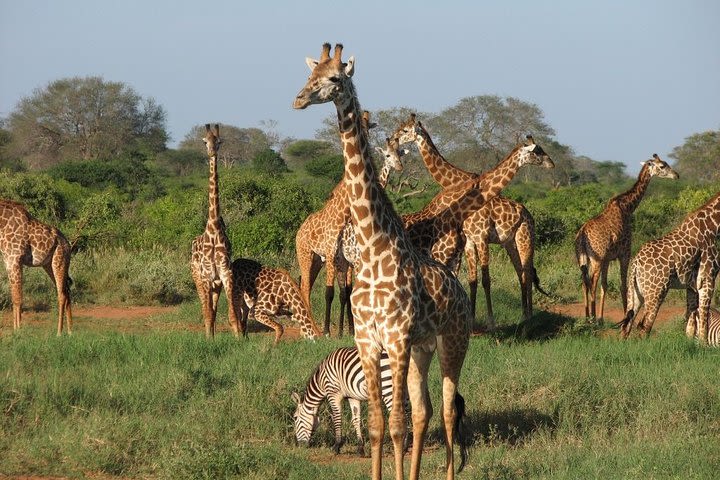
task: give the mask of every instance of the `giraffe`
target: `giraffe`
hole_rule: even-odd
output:
[[[720,233],[720,193],[717,193],[704,205],[689,214],[678,227],[661,238],[645,243],[631,261],[628,279],[627,306],[624,319],[617,324],[621,327],[621,337],[628,338],[639,309],[645,304],[645,313],[637,323],[644,336],[648,336],[651,330],[659,308],[669,288],[686,288],[687,300],[686,320],[692,317],[692,312],[697,311],[696,321],[686,326],[686,334],[691,337],[696,335],[701,344],[707,343],[708,312],[717,274],[720,269],[720,255],[715,243]]]
[[[402,217],[411,241],[419,248],[428,253],[435,259],[448,266],[457,274],[465,241],[465,226],[470,218],[478,215],[478,211],[495,199],[499,193],[512,179],[520,168],[525,165],[537,165],[546,168],[553,168],[554,164],[548,155],[534,141],[532,136],[528,135],[525,144],[518,145],[493,169],[479,176],[474,176],[462,183],[449,186],[436,195],[427,206],[420,211]],[[469,223],[474,227],[475,223]]]
[[[310,295],[312,287],[323,264],[326,266],[324,335],[330,335],[330,319],[331,307],[334,296],[334,282],[338,282],[340,306],[339,333],[341,337],[346,310],[348,317],[348,327],[350,335],[355,334],[348,302],[348,290],[346,284],[350,265],[338,251],[343,229],[350,218],[349,208],[344,180],[341,180],[331,193],[327,201],[320,210],[309,215],[301,225],[296,234],[296,256],[300,269],[300,289],[307,308],[311,309]]]
[[[257,321],[275,330],[275,344],[278,343],[283,333],[283,326],[270,317],[281,315],[291,315],[292,319],[299,324],[304,337],[313,340],[321,336],[320,331],[313,319],[310,311],[303,300],[299,288],[287,271],[262,265],[258,262],[250,259],[239,258],[232,262],[232,270],[234,279],[232,297],[236,310],[241,312],[240,322],[243,332],[247,336],[247,320],[251,310]]]
[[[633,213],[641,201],[652,177],[675,179],[679,178],[678,174],[655,153],[652,158],[644,162],[637,179],[631,189],[612,198],[601,213],[584,224],[577,233],[575,239],[575,251],[576,259],[581,271],[582,287],[586,318],[596,318],[596,297],[598,282],[600,280],[599,320],[602,322],[607,284],[607,275],[609,263],[614,260],[618,260],[620,267],[620,289],[624,312],[627,307],[626,299],[627,295],[627,270],[631,255],[631,222]]]
[[[8,200],[0,200],[0,247],[8,275],[13,307],[13,330],[20,329],[22,310],[22,296],[23,266],[37,267],[41,265],[56,287],[58,303],[58,314],[57,335],[61,336],[65,317],[67,321],[68,334],[71,334],[72,321],[69,268],[71,256],[71,247],[64,235],[55,227],[43,223],[34,218],[22,204]]]
[[[224,287],[228,301],[228,320],[236,338],[240,335],[238,318],[231,298],[233,290],[233,278],[231,266],[231,246],[226,234],[224,222],[220,214],[218,183],[217,160],[218,151],[221,144],[219,124],[215,124],[214,130],[206,123],[206,133],[203,139],[206,146],[209,159],[209,209],[207,222],[203,234],[195,238],[192,243],[191,272],[201,301],[206,337],[210,338],[214,337],[218,301],[221,289]]]
[[[475,317],[477,290],[477,267],[479,258],[482,280],[486,303],[488,325],[490,330],[495,329],[495,320],[490,292],[491,282],[489,272],[489,244],[499,244],[506,250],[516,272],[521,289],[521,302],[524,320],[529,320],[532,315],[532,284],[542,293],[546,293],[540,287],[534,266],[534,219],[528,210],[520,203],[498,195],[481,206],[476,213],[470,215],[463,225],[463,231],[467,239],[464,250],[466,258],[472,312]],[[430,135],[413,112],[408,119],[400,125],[393,135],[401,143],[415,143],[419,151],[428,171],[436,182],[444,188],[478,177],[479,174],[464,170],[448,162],[439,152]]]
[[[336,43],[334,57],[330,57],[331,44],[325,43],[319,61],[307,57],[306,62],[311,71],[309,78],[294,100],[293,107],[299,109],[332,101],[336,107],[344,157],[345,181],[360,259],[351,301],[355,323],[355,338],[366,379],[369,400],[368,421],[372,460],[372,479],[382,478],[382,440],[385,428],[380,397],[380,357],[383,350],[387,352],[392,373],[393,403],[388,422],[393,443],[396,479],[404,479],[403,438],[406,428],[402,408],[406,380],[412,408],[413,438],[410,479],[418,479],[423,444],[432,410],[429,397],[427,379],[430,360],[437,349],[440,362],[446,447],[446,478],[454,479],[453,435],[458,417],[454,401],[460,373],[468,346],[472,320],[468,298],[460,283],[450,270],[417,251],[408,240],[401,220],[376,180],[376,173],[368,152],[367,137],[361,126],[361,111],[353,83],[354,57],[350,57],[346,63],[341,60],[343,46]]]

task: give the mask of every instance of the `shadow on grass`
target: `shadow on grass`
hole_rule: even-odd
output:
[[[585,320],[557,313],[546,311],[536,311],[532,318],[528,321],[515,324],[505,325],[499,326],[491,335],[500,341],[516,340],[521,341],[541,341],[555,338],[562,335],[583,335],[594,334],[603,328],[603,326],[587,322]]]
[[[484,412],[470,411],[465,418],[465,422],[468,446],[478,443],[516,445],[526,440],[536,432],[540,430],[547,430],[554,431],[557,423],[556,419],[535,409],[524,409],[520,408],[494,412]],[[429,440],[440,443],[444,443],[444,431],[442,425],[432,430],[429,434]]]

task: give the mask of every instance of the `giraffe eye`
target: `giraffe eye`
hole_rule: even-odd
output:
[[[330,78],[329,76],[329,81],[333,83],[338,83],[339,81],[339,77],[335,76],[331,76]]]

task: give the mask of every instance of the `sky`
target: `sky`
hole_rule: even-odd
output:
[[[344,43],[344,59],[355,56],[354,81],[362,107],[371,111],[403,106],[435,114],[466,97],[478,95],[512,96],[539,106],[556,133],[556,140],[595,160],[624,162],[629,173],[638,173],[640,162],[657,153],[664,159],[691,134],[720,129],[720,4],[717,0],[481,1],[273,0],[253,1],[115,0],[0,0],[0,118],[8,116],[22,98],[58,79],[77,76],[101,76],[107,81],[124,82],[144,97],[153,97],[166,109],[172,148],[196,125],[218,122],[244,128],[261,126],[262,121],[273,120],[282,137],[313,138],[322,121],[335,111],[332,105],[313,106],[303,111],[292,110],[292,101],[309,76],[304,57],[319,58],[322,42]]]

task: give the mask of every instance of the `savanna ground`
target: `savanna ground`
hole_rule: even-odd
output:
[[[229,334],[221,302],[220,331],[214,342],[204,340],[198,304],[190,302],[173,307],[76,306],[74,335],[56,338],[54,311],[25,312],[25,329],[12,334],[10,312],[3,312],[0,345],[2,428],[0,435],[0,478],[56,479],[65,478],[115,479],[120,478],[331,478],[346,479],[367,478],[370,459],[358,457],[347,411],[344,428],[348,440],[339,455],[333,455],[329,413],[324,409],[310,449],[295,447],[292,434],[292,390],[301,390],[316,363],[335,347],[352,344],[351,338],[323,339],[313,344],[297,338],[297,329],[289,324],[281,344],[273,348],[271,333],[252,321],[249,339],[238,342]],[[458,478],[715,478],[720,468],[720,406],[717,380],[720,351],[699,347],[683,336],[683,307],[677,295],[664,305],[650,340],[619,341],[610,325],[621,317],[618,298],[608,300],[606,327],[591,326],[582,321],[582,304],[539,300],[536,313],[524,336],[512,321],[502,322],[496,334],[474,334],[460,383],[467,404],[470,451],[467,468]],[[431,371],[431,395],[435,410],[423,459],[423,478],[443,478],[444,450],[441,437],[438,370],[435,362]],[[516,314],[514,296],[496,301],[498,319]],[[386,441],[385,472],[393,475],[391,445]]]

